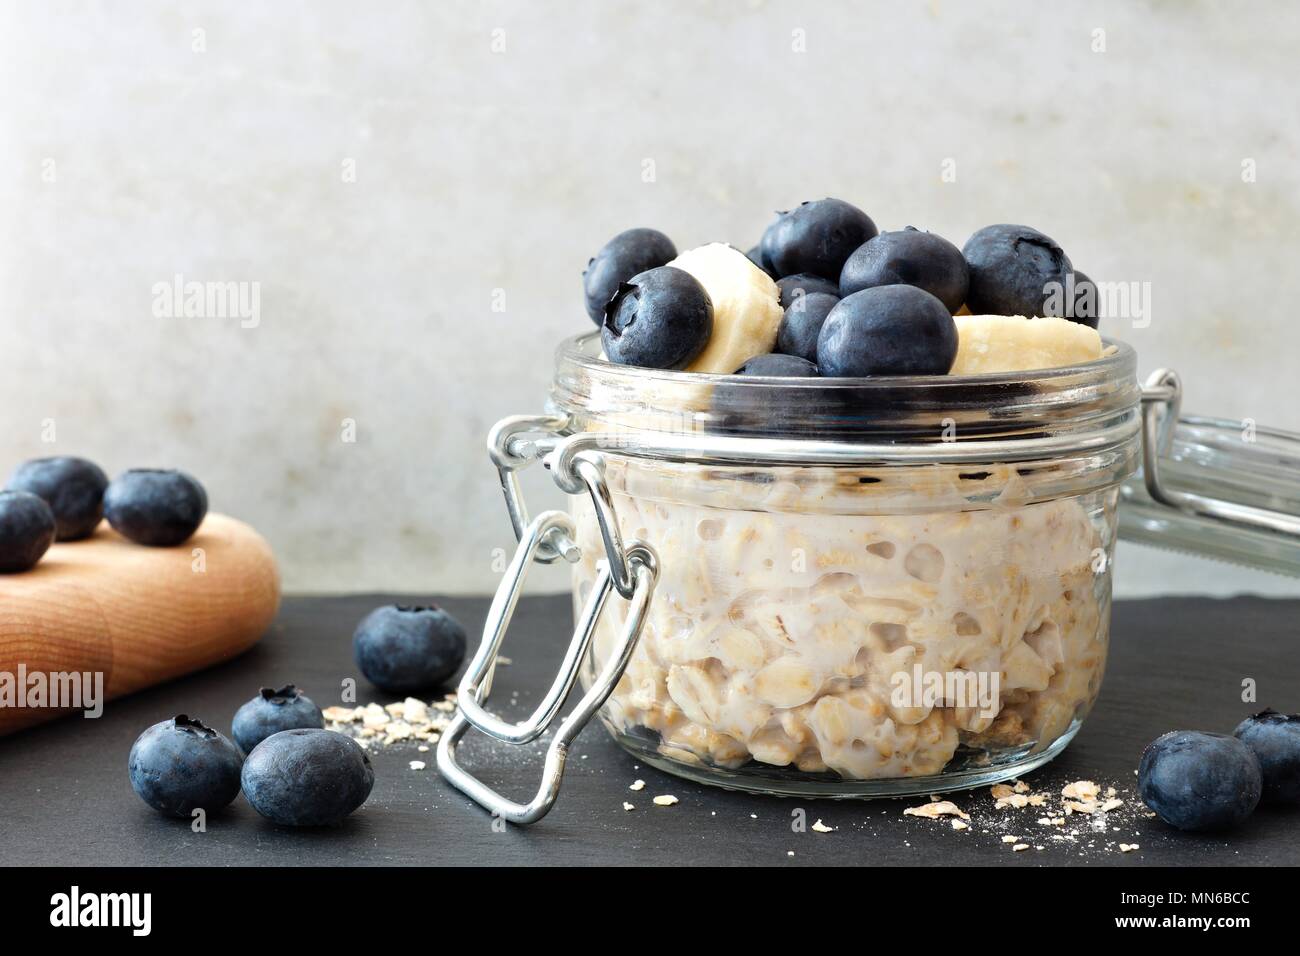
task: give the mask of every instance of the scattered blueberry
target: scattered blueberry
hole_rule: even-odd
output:
[[[232,719],[232,737],[245,754],[249,753],[264,739],[283,730],[325,727],[321,709],[294,685],[290,684],[278,689],[262,688],[258,695],[240,707]]]
[[[1074,293],[1069,313],[1066,318],[1095,329],[1099,326],[1100,310],[1099,292],[1094,282],[1082,272],[1075,270],[1073,274],[1073,287]]]
[[[451,615],[436,606],[412,607],[389,605],[374,610],[361,621],[354,634],[353,645],[355,659],[364,676],[379,688],[392,693],[410,693],[444,684],[457,670],[464,659],[467,642],[464,629]]]
[[[265,739],[248,756],[243,764],[242,785],[246,799],[257,812],[275,823],[286,826],[323,826],[337,823],[362,805],[370,794],[374,781],[373,767],[363,749],[348,736],[329,730],[307,728],[281,731]]]
[[[202,522],[208,507],[207,495],[202,485],[190,475],[177,470],[133,469],[125,472],[110,483],[104,495],[104,512],[110,524],[118,533],[139,544],[163,547],[178,545],[192,536]]]
[[[778,330],[776,351],[791,356],[797,356],[813,364],[816,360],[818,339],[822,326],[830,312],[840,300],[837,296],[819,292],[811,292],[799,297],[786,309]]]
[[[1143,751],[1138,774],[1138,789],[1144,803],[1167,823],[1181,830],[1204,830],[1224,828],[1242,822],[1260,802],[1262,783],[1260,765],[1251,749],[1240,740],[1225,735],[1190,731],[1177,731],[1160,736]]]
[[[589,262],[583,274],[586,309],[593,322],[599,326],[604,319],[605,307],[618,291],[620,286],[638,274],[664,265],[677,257],[676,247],[664,233],[648,228],[635,228],[621,232],[603,246]]]
[[[1269,709],[1242,720],[1233,735],[1244,742],[1254,753],[1260,765],[1263,783],[1262,801],[1270,803],[1300,803],[1300,714],[1283,715]]]
[[[135,792],[150,806],[162,813],[179,817],[189,817],[193,810],[201,808],[209,813],[216,812],[233,801],[240,791],[240,774],[244,759],[233,743],[195,718],[180,715],[149,727],[137,739],[131,749],[128,762],[129,777]]]
[[[1067,275],[1074,270],[1069,258],[1051,238],[1029,227],[1011,224],[999,224],[986,227],[973,234],[962,249],[969,268],[969,288],[966,301],[972,314],[1015,315],[1032,317],[1050,314],[1060,316],[1066,311],[1062,292],[1056,292],[1057,303],[1049,302],[1054,290],[1064,290]]]
[[[53,457],[27,461],[18,467],[7,485],[9,489],[26,491],[44,498],[53,513],[56,523],[56,539],[62,541],[83,539],[93,533],[103,517],[103,496],[109,480],[101,468],[88,460],[74,457]]]
[[[56,532],[56,519],[44,499],[29,492],[17,490],[0,491],[0,574],[24,572],[35,566],[54,541]]]
[[[814,275],[802,273],[777,280],[779,295],[779,303],[783,309],[788,309],[801,296],[814,293],[827,294],[840,298],[839,287],[837,282]]]
[[[861,210],[842,200],[828,198],[821,200],[805,202],[795,209],[782,214],[765,232],[762,242],[762,254],[778,276],[784,277],[807,272],[838,283],[845,262],[856,249],[878,233],[874,222]]]
[[[607,304],[601,338],[606,356],[614,363],[650,368],[680,369],[689,364],[705,347],[713,330],[713,306],[705,289],[693,276],[683,270],[664,266],[640,273],[621,285],[612,300]]]
[[[843,299],[833,307],[822,326],[817,345],[817,364],[824,377],[947,374],[956,358],[958,342],[956,325],[944,304],[931,294],[914,286],[890,285],[857,292]]]
[[[794,355],[771,353],[756,356],[750,359],[734,373],[738,375],[786,377],[817,377],[819,373],[817,368],[813,363]]]
[[[839,295],[847,296],[864,289],[897,284],[916,286],[939,298],[952,314],[966,302],[969,283],[968,267],[961,251],[953,244],[935,234],[908,227],[904,230],[883,232],[859,247],[847,260],[839,278]]]

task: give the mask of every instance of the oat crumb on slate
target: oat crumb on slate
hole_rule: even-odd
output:
[[[635,809],[634,805],[628,802],[623,802],[622,806],[625,811],[631,811]]]
[[[653,798],[654,805],[663,806],[671,806],[679,803],[678,798],[673,795],[660,795]]]
[[[832,832],[834,828],[824,825],[819,817],[812,825],[811,829],[816,832],[821,833],[827,833]]]
[[[1018,852],[1023,851],[1029,849],[1029,845],[1024,843],[1016,843],[1012,848],[1013,852]]]
[[[413,760],[409,762],[410,769],[414,771],[420,771],[426,769],[425,761]]]
[[[1132,844],[1120,843],[1119,848],[1122,853],[1126,853],[1134,851],[1141,847],[1137,844]]]
[[[636,779],[628,788],[630,791],[640,791],[646,786],[645,781],[641,779]]]
[[[1003,843],[1016,843],[1020,840],[1020,836],[1010,835],[1005,835],[1001,838]]]
[[[966,830],[970,827],[966,822],[960,819],[955,818],[950,821],[953,830]]]
[[[969,816],[950,801],[937,801],[917,807],[905,808],[903,814],[909,816],[915,816],[933,819],[946,815],[959,817],[968,820]]]

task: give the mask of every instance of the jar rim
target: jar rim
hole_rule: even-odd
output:
[[[1066,366],[1011,372],[991,372],[972,375],[925,375],[813,378],[770,376],[745,376],[740,381],[734,374],[690,372],[648,368],[616,364],[600,357],[600,331],[594,330],[562,339],[555,351],[556,366],[569,365],[644,381],[658,379],[690,385],[743,384],[769,388],[866,388],[895,389],[910,386],[932,387],[946,385],[958,386],[976,384],[992,385],[1031,382],[1083,375],[1106,377],[1123,372],[1128,364],[1136,368],[1136,351],[1124,341],[1102,335],[1103,355],[1098,359]]]
[[[1055,368],[961,376],[908,376],[857,378],[798,378],[690,373],[618,365],[599,358],[599,333],[595,330],[562,340],[555,353],[555,372],[550,391],[550,411],[570,417],[574,430],[663,432],[785,439],[812,438],[852,442],[922,442],[1027,438],[1095,433],[1135,416],[1141,393],[1136,376],[1136,352],[1126,343],[1103,335],[1104,355],[1093,361]]]

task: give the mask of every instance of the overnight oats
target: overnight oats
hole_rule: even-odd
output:
[[[606,243],[583,274],[588,313],[599,328],[560,345],[546,415],[503,420],[489,440],[521,547],[493,606],[483,645],[460,687],[462,722],[440,750],[440,765],[458,787],[517,823],[538,819],[554,801],[568,746],[587,718],[597,713],[618,742],[639,759],[675,774],[726,787],[771,793],[850,797],[922,794],[1008,780],[1049,760],[1069,743],[1097,697],[1107,658],[1113,550],[1120,485],[1136,468],[1142,416],[1133,349],[1097,333],[1097,290],[1050,237],[1025,226],[998,225],[979,230],[960,249],[936,235],[910,228],[881,233],[863,212],[840,200],[820,200],[779,215],[750,253],[717,242],[680,252],[660,231],[633,228]],[[484,708],[493,664],[528,562],[571,561],[576,633],[557,682],[529,722],[507,725]],[[558,712],[574,668],[585,695],[551,740],[542,787],[529,805],[507,802],[454,764],[455,740],[470,724],[507,743],[536,740]],[[540,459],[571,498],[571,513],[547,512],[530,523],[513,470]]]
[[[1073,307],[1085,282],[1050,240],[1022,227],[991,227],[973,237],[965,252],[915,229],[865,238],[836,265],[834,248],[799,249],[800,236],[770,242],[747,256],[722,243],[692,249],[624,283],[607,299],[600,352],[593,336],[561,348],[552,405],[580,429],[602,433],[603,474],[623,539],[648,544],[658,557],[658,582],[635,648],[600,716],[621,744],[655,766],[721,785],[777,792],[865,795],[949,789],[1018,774],[1063,750],[1096,699],[1106,662],[1117,487],[1134,466],[1136,386],[1131,351],[1103,343],[1089,319],[1023,318],[1022,298],[1058,278]],[[919,457],[874,465],[708,461],[712,436],[786,443],[910,445]],[[581,557],[573,567],[575,603],[580,612],[606,554],[591,499],[577,495],[572,506]],[[582,678],[588,685],[613,653],[624,627],[627,603],[611,600],[597,626]],[[945,464],[942,451],[983,441],[1019,443],[1016,462],[988,455]],[[695,440],[703,454],[671,457],[637,452],[660,432]],[[704,301],[712,305],[712,328],[690,361],[665,352],[684,347]],[[827,211],[841,232],[860,224],[850,207]],[[993,303],[1013,315],[956,315],[971,300],[981,312]],[[988,264],[972,293],[970,258]],[[644,368],[670,357],[680,371]],[[817,224],[786,224],[796,234]]]

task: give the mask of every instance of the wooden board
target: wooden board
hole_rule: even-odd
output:
[[[154,548],[132,544],[103,523],[89,540],[54,545],[34,570],[18,575],[0,575],[0,673],[15,681],[23,664],[27,674],[100,673],[107,700],[227,660],[250,648],[266,631],[279,608],[280,578],[268,543],[249,526],[225,515],[209,514],[195,536],[176,548]],[[61,715],[64,710],[0,705],[0,735]]]

